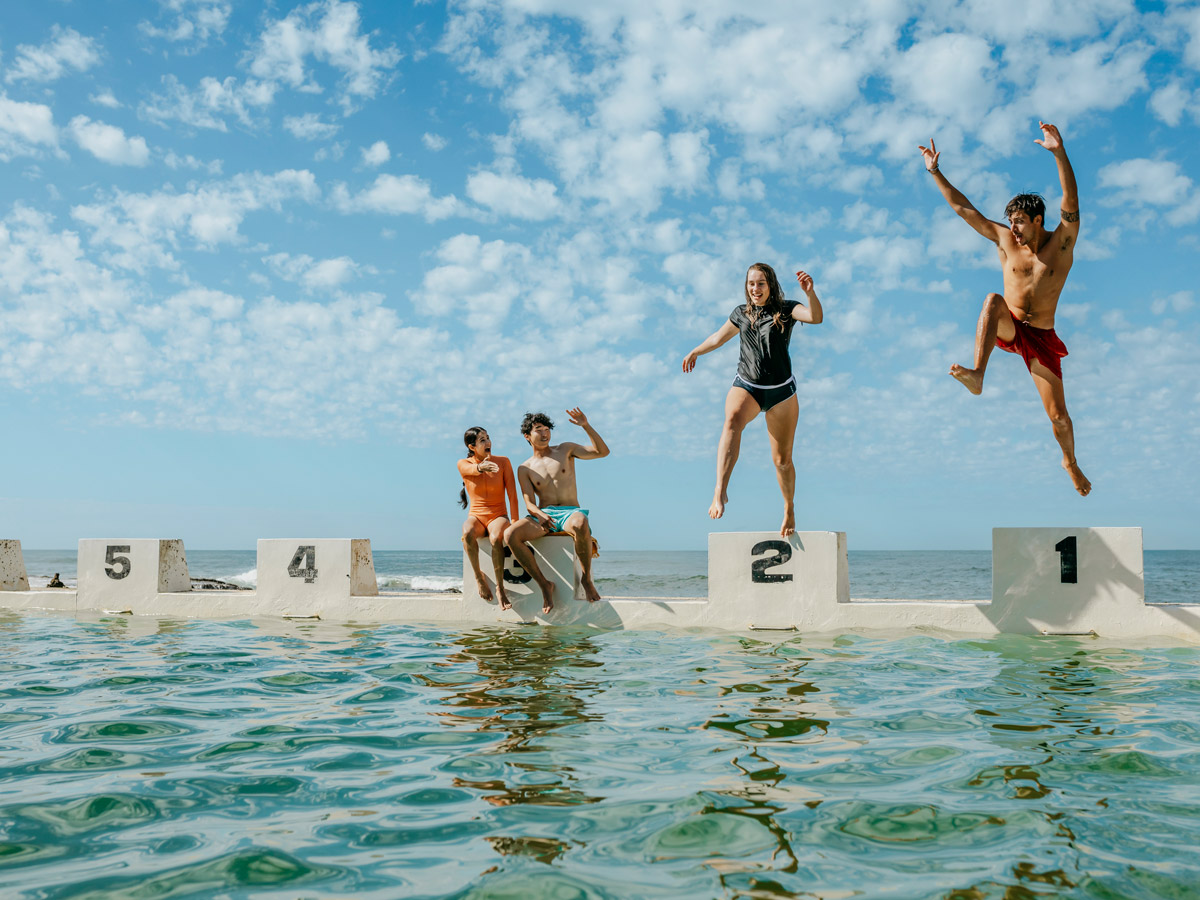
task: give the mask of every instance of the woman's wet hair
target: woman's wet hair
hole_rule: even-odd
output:
[[[468,452],[467,453],[468,459],[472,454],[473,448],[481,434],[486,434],[486,429],[480,426],[474,426],[464,431],[463,440]],[[459,500],[461,507],[465,509],[468,505],[468,501],[464,483]]]
[[[784,313],[783,303],[785,298],[781,285],[773,268],[767,264],[759,262],[750,266],[747,270],[743,285],[746,304],[745,311],[747,316],[752,322],[756,320],[760,311],[772,315],[774,325],[778,326],[781,331],[785,330]],[[751,272],[757,269],[762,272],[766,279],[769,293],[767,300],[763,307],[757,307],[752,303],[746,283]]]

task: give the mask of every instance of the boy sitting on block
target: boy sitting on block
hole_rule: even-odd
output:
[[[521,431],[532,448],[532,456],[518,467],[518,480],[528,515],[509,526],[504,537],[518,563],[537,583],[543,595],[543,614],[553,609],[553,585],[540,571],[528,542],[550,534],[564,533],[572,536],[582,571],[581,581],[589,603],[601,599],[591,577],[592,542],[587,510],[578,507],[575,461],[604,458],[610,450],[579,408],[566,410],[571,422],[583,428],[590,440],[589,446],[568,442],[550,445],[553,424],[545,413],[527,413],[522,422]]]

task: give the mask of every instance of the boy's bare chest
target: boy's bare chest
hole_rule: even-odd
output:
[[[551,457],[539,460],[535,463],[530,465],[531,473],[531,479],[536,487],[540,488],[547,485],[561,483],[562,479],[569,474],[569,464]]]
[[[1003,255],[1006,279],[1027,289],[1036,291],[1037,286],[1062,280],[1065,271],[1058,254],[1052,247],[1046,247],[1036,254],[1031,248],[1019,247],[1010,250]]]

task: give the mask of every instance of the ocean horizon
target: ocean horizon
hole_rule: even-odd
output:
[[[910,551],[848,550],[850,596],[857,599],[962,600],[991,600],[991,550]],[[707,551],[603,551],[594,564],[594,577],[601,596],[707,597]],[[377,582],[381,591],[460,591],[462,587],[462,552],[373,550]],[[1200,601],[1200,550],[1145,550],[1143,559],[1147,603],[1194,603]],[[189,574],[194,579],[211,579],[251,589],[257,585],[256,550],[187,550]],[[76,584],[76,550],[22,550],[31,587],[43,587],[56,572],[69,588]]]

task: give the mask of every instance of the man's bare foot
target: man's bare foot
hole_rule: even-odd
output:
[[[589,603],[593,603],[602,599],[595,586],[593,581],[589,578],[584,578],[582,582],[585,594]]]
[[[487,602],[492,602],[493,598],[491,589],[486,580],[482,575],[477,576],[477,585],[479,594],[482,599]]]
[[[957,364],[951,366],[949,374],[964,385],[972,394],[978,395],[982,392],[983,375],[974,369],[967,369]]]
[[[553,584],[547,581],[545,583],[538,585],[543,595],[543,602],[542,613],[549,613],[553,608],[553,602],[552,598],[553,590]]]
[[[1068,473],[1077,492],[1082,496],[1087,496],[1090,492],[1092,487],[1090,481],[1085,477],[1076,461],[1073,460],[1069,462],[1063,461],[1063,467]]]
[[[504,587],[501,583],[498,587],[498,590],[501,610],[508,610],[512,608],[511,602]]]
[[[780,532],[781,536],[788,537],[794,533],[795,529],[795,519],[794,508],[786,508],[784,517]]]
[[[709,515],[711,519],[718,519],[723,516],[725,505],[728,501],[728,497],[726,492],[722,491],[719,495],[715,495],[709,510]]]

